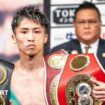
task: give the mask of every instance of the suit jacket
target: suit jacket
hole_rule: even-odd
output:
[[[72,53],[72,51],[77,51],[78,53],[82,53],[81,47],[80,46],[80,42],[76,39],[70,41],[57,46],[52,49],[51,52],[58,50],[63,49],[69,53]],[[98,49],[97,50],[97,54],[96,54],[98,58],[99,61],[105,70],[105,40],[101,39],[99,39]],[[103,55],[104,55],[104,56],[103,57]]]

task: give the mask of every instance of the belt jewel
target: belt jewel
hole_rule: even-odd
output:
[[[79,71],[83,69],[89,65],[90,61],[89,57],[85,55],[78,55],[74,57],[71,59],[70,66],[70,68],[75,71]]]

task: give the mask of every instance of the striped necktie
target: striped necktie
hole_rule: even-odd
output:
[[[88,46],[85,46],[85,53],[89,53],[89,51],[90,45],[86,45]]]

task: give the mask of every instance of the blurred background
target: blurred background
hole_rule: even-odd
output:
[[[105,38],[105,4],[105,0],[0,0],[0,59],[3,59],[8,61],[13,62],[17,61],[19,59],[17,47],[12,40],[11,35],[12,37],[11,23],[13,16],[16,10],[17,9],[23,6],[29,5],[32,4],[37,6],[42,10],[40,11],[44,11],[47,15],[49,19],[49,30],[48,28],[49,39],[47,45],[45,46],[44,53],[47,54],[49,53],[52,48],[58,45],[71,40],[72,39],[76,38],[73,26],[73,18],[75,9],[77,8],[79,4],[80,4],[84,1],[89,1],[95,4],[99,9],[101,13],[102,17],[102,31],[101,36],[104,40]]]

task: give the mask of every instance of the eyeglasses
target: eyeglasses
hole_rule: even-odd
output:
[[[82,26],[86,25],[87,24],[92,26],[95,25],[100,22],[98,19],[90,19],[88,20],[77,20],[75,21],[77,25]]]

